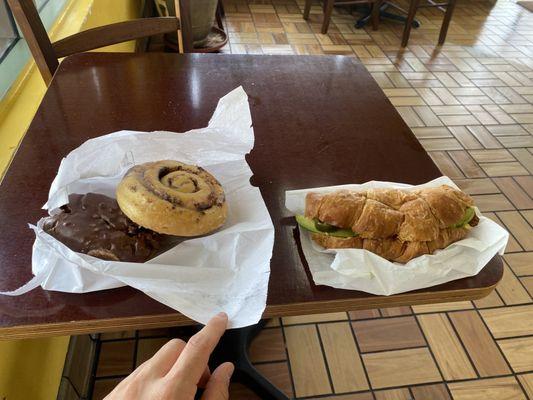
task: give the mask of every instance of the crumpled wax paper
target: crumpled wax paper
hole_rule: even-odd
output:
[[[24,286],[4,295],[20,295],[40,285],[43,289],[75,293],[83,293],[129,285],[198,322],[205,323],[216,313],[224,311],[229,315],[231,329],[257,323],[265,309],[274,236],[273,224],[259,190],[250,184],[252,173],[244,157],[254,146],[254,136],[247,94],[240,87],[221,98],[207,127],[183,133],[120,131],[89,140],[71,152],[63,159],[51,187],[48,200],[44,207],[52,213],[68,202],[68,194],[94,192],[115,198],[115,189],[126,171],[134,165],[152,161],[171,159],[202,166],[217,178],[225,190],[228,207],[228,217],[224,226],[213,234],[184,241],[168,251],[144,263],[106,261],[73,251],[42,230],[43,220],[31,227],[36,235],[32,257],[32,270],[35,277]]]
[[[325,249],[313,242],[308,231],[299,228],[301,245],[315,283],[343,289],[357,290],[378,295],[390,295],[428,287],[477,274],[496,253],[503,254],[509,236],[508,232],[494,222],[480,214],[478,209],[475,210],[480,220],[478,225],[470,230],[466,238],[432,254],[420,256],[404,264],[389,261],[369,251],[361,249]],[[308,192],[329,193],[340,189],[357,190],[364,190],[372,188],[395,188],[408,190],[439,186],[445,184],[458,188],[450,178],[443,176],[427,183],[415,186],[399,183],[372,181],[366,183],[287,191],[285,207],[295,214],[305,214],[305,197]]]

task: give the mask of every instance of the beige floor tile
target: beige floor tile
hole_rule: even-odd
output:
[[[473,302],[475,306],[479,309],[485,308],[498,307],[504,305],[503,301],[502,300],[499,296],[496,290],[493,290],[489,295],[481,299],[477,300]]]
[[[403,107],[396,107],[396,109],[408,126],[412,128],[413,127],[424,126],[424,124],[422,120],[418,117],[418,114],[414,111],[412,107],[405,107],[401,106]]]
[[[438,382],[442,379],[428,349],[426,348],[411,349],[363,354],[363,360],[367,370],[372,387],[375,389],[407,385],[434,382]]]
[[[374,393],[376,400],[411,400],[412,398],[408,389],[403,388],[401,389],[395,389],[383,390],[375,391]]]
[[[522,247],[520,245],[516,240],[512,234],[510,234],[508,242],[505,251],[507,253],[519,252],[523,251]],[[485,212],[484,215],[488,218],[489,218],[498,224],[505,229],[508,230],[508,229],[499,218],[496,213],[490,212]]]
[[[505,177],[503,178],[494,178],[493,181],[506,196],[513,204],[517,209],[533,209],[533,199],[513,178],[509,177]]]
[[[523,248],[527,251],[533,251],[533,229],[521,215],[517,212],[512,211],[510,212],[502,212],[496,213],[500,219],[511,232]]]
[[[231,381],[229,389],[229,398],[232,400],[260,400],[262,399],[253,392],[253,391],[242,384],[234,381]]]
[[[530,399],[533,399],[533,373],[528,373],[530,374],[525,374],[517,375],[519,381],[520,381],[525,392]]]
[[[446,125],[448,126],[461,125],[474,125],[479,123],[481,122],[472,115],[448,115],[446,116],[440,116],[441,121]]]
[[[502,340],[497,341],[499,345],[510,364],[514,372],[529,372],[533,370],[533,336],[528,337]]]
[[[266,362],[284,360],[286,359],[285,345],[281,328],[270,328],[268,329],[263,329],[252,341],[249,351],[249,356],[252,362]]]
[[[470,309],[474,307],[470,301],[460,301],[458,302],[451,302],[430,304],[422,305],[417,305],[411,307],[415,313],[428,313],[448,311],[461,310]]]
[[[476,311],[463,311],[459,312],[450,313],[449,317],[453,324],[465,348],[477,371],[481,377],[487,377],[507,374],[511,373],[508,366],[491,336],[488,330],[479,316]]]
[[[469,360],[462,346],[460,341],[456,335],[450,322],[445,314],[428,314],[426,315],[419,315],[418,319],[430,347],[445,379],[450,380],[469,379],[477,377],[476,373]]]
[[[96,377],[110,376],[128,374],[133,371],[133,358],[135,342],[132,340],[124,340],[126,341],[104,342],[102,343],[98,362],[98,367],[96,373]]]
[[[452,383],[448,384],[454,400],[486,400],[490,399],[499,400],[527,400],[518,383],[514,377],[504,377],[462,382]]]
[[[503,277],[496,289],[498,293],[503,300],[507,305],[512,305],[523,304],[531,302],[531,298],[528,293],[507,265],[504,265],[504,272]]]
[[[484,163],[479,164],[484,171],[491,177],[511,176],[522,175],[528,175],[528,171],[518,162],[513,161],[513,162]]]
[[[465,126],[452,126],[448,127],[453,134],[465,149],[469,150],[482,149],[483,145],[479,141]]]
[[[411,391],[414,397],[414,400],[452,400],[446,388],[445,384],[434,384],[432,385],[427,385],[415,386],[411,387]]]
[[[411,316],[407,317],[402,317],[360,321],[355,321],[351,323],[360,348],[361,352],[370,352],[417,347],[425,346],[426,342],[414,317]]]
[[[503,255],[506,261],[517,276],[533,275],[533,252],[522,252],[524,253],[509,254]]]
[[[482,178],[486,176],[482,169],[478,165],[470,155],[465,151],[450,151],[449,153],[451,157],[456,163],[462,171],[466,177],[471,178]]]
[[[381,316],[379,310],[377,309],[371,309],[369,310],[362,310],[350,311],[348,314],[351,320],[357,320],[374,318],[378,318]]]
[[[450,150],[461,150],[462,148],[461,144],[454,138],[441,138],[437,139],[421,139],[419,140],[422,145],[426,151]]]
[[[527,135],[527,132],[522,126],[514,124],[510,125],[506,124],[504,125],[500,125],[488,126],[487,128],[493,135],[498,136],[510,136],[523,135]],[[502,104],[501,108],[505,107]]]
[[[514,206],[510,202],[503,194],[489,194],[487,195],[476,195],[472,196],[476,205],[482,212],[493,211],[498,211],[515,210]]]
[[[418,97],[391,97],[390,99],[391,103],[395,106],[416,106],[425,105],[424,101],[422,98]]]
[[[412,129],[415,136],[419,139],[425,139],[446,138],[452,138],[453,136],[450,131],[450,130],[445,127],[440,127],[424,127],[416,128]]]
[[[475,125],[473,126],[467,126],[468,130],[472,133],[483,146],[488,149],[497,149],[503,147],[501,143],[493,137],[491,133],[484,126],[480,125]]]
[[[411,307],[407,306],[403,306],[399,307],[394,307],[384,308],[380,309],[380,312],[383,317],[390,317],[408,315],[412,314],[412,312]]]
[[[319,324],[319,330],[328,366],[330,372],[335,393],[351,392],[365,390],[369,389],[362,363],[348,322],[341,322],[337,323],[329,323]]]
[[[308,400],[364,400],[375,400],[374,395],[373,397],[372,392],[362,392],[364,393],[359,393],[343,395],[339,395],[311,398]]]
[[[514,148],[516,149],[511,149],[511,152],[516,159],[528,170],[530,174],[533,173],[533,154],[526,149],[524,148]],[[532,208],[530,207],[523,207],[526,208]]]
[[[333,321],[348,320],[347,313],[343,312],[336,312],[338,313],[316,314],[312,314],[299,316],[283,317],[282,321],[284,325],[302,324],[307,323],[325,322],[329,321]]]
[[[504,136],[498,137],[498,141],[505,147],[509,148],[528,147],[533,147],[533,136],[529,135],[523,135],[519,136]]]
[[[300,397],[327,394],[332,392],[326,369],[325,363],[321,349],[317,330],[315,325],[303,325],[301,326],[291,326],[284,328],[286,337],[286,342],[291,366],[291,370],[294,382],[296,396]]]
[[[432,159],[439,169],[443,175],[445,175],[454,180],[465,178],[464,174],[446,152],[442,151],[433,151],[429,153],[429,154]]]
[[[533,176],[516,176],[518,177],[514,177],[515,181],[520,185],[525,192],[529,194],[533,193]]]
[[[267,379],[288,396],[292,398],[294,396],[289,371],[288,364],[285,362],[278,362],[276,363],[268,363],[256,365],[255,368]]]
[[[506,162],[515,161],[515,159],[509,151],[505,149],[495,149],[491,150],[490,149],[486,150],[472,150],[468,153],[478,162]]]
[[[501,308],[480,310],[480,313],[492,334],[497,339],[517,336],[532,335],[533,333],[533,304],[529,305],[516,306]]]
[[[480,179],[458,179],[454,181],[463,191],[471,195],[482,194],[492,194],[500,192],[498,188],[492,181],[490,178],[482,178]]]

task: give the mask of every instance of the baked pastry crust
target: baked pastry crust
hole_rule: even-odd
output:
[[[440,230],[439,235],[435,240],[427,242],[422,241],[408,242],[402,241],[397,238],[373,239],[365,239],[358,237],[343,238],[313,233],[311,234],[312,240],[323,247],[330,249],[338,249],[355,248],[368,250],[386,259],[401,263],[406,263],[412,259],[425,254],[431,254],[436,250],[445,248],[451,244],[464,238],[468,232],[468,228],[449,228]]]
[[[128,171],[118,186],[116,193],[118,203],[122,211],[133,221],[139,225],[161,233],[178,236],[196,236],[206,234],[215,230],[224,224],[227,216],[227,206],[223,189],[219,182],[209,173],[201,167],[185,164],[177,161],[163,160],[164,161],[151,162],[135,166]]]
[[[342,229],[350,229],[359,235],[355,237],[345,238],[313,233],[311,238],[318,244],[326,248],[360,248],[369,250],[387,259],[403,263],[424,254],[430,254],[464,238],[468,232],[466,227],[456,228],[451,227],[463,219],[467,208],[473,206],[473,201],[467,194],[446,185],[435,188],[428,188],[409,192],[397,189],[374,189],[358,192],[343,190],[326,194],[309,193],[306,197],[306,209],[305,216]],[[477,216],[469,224],[474,225],[478,223]]]

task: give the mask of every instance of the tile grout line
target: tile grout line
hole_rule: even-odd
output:
[[[330,387],[331,393],[336,393],[335,390],[328,361],[324,347],[318,324],[314,324],[316,333],[318,338],[321,351],[322,357],[323,358]]]
[[[355,329],[353,325],[353,321],[351,317],[349,311],[347,314],[348,318],[348,322],[352,337],[355,343],[356,348],[358,353],[360,363],[361,363],[365,376],[368,386],[371,391],[373,398],[375,398],[371,381],[368,373],[367,368],[364,362],[363,355],[358,341],[355,333]]]
[[[428,350],[435,365],[441,377],[441,381],[443,382],[448,393],[451,399],[452,397],[453,400],[453,397],[447,383],[441,368],[437,361],[437,360],[427,338],[426,334],[423,329],[421,325],[417,314],[414,319],[415,319],[417,325],[422,334],[427,345]]]
[[[455,326],[453,322],[449,316],[445,311],[445,317],[448,322],[452,328],[452,329],[456,336],[463,350],[471,364],[478,379],[482,377],[481,376],[475,363],[474,363],[472,358],[464,343]],[[469,310],[472,311],[472,309]]]
[[[295,399],[296,397],[296,390],[293,376],[292,371],[291,363],[289,354],[288,349],[285,331],[285,329],[282,318],[279,318],[279,321],[282,335],[284,344],[284,348],[286,356],[288,369],[289,376],[292,389],[292,394]]]

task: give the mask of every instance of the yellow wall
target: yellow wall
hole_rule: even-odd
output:
[[[69,339],[68,337],[10,341],[0,342],[0,399],[13,400],[27,400],[32,399],[41,400],[49,400],[56,399]]]
[[[0,341],[0,399],[13,400],[51,400],[56,398],[61,374],[68,344],[69,337],[58,337],[28,340]],[[0,102],[0,177],[2,176],[34,115],[45,92],[46,87],[32,61],[26,67],[10,90]],[[141,0],[71,0],[49,33],[53,41],[88,28],[138,17],[140,8]],[[107,47],[105,51],[134,51],[134,42]]]

